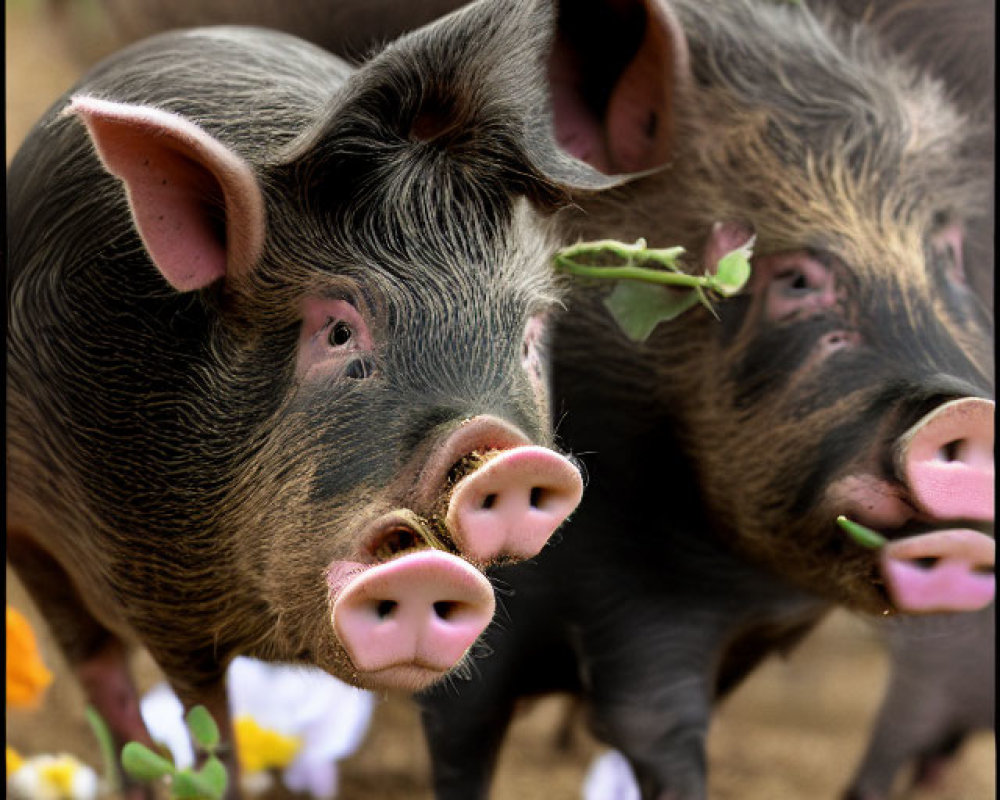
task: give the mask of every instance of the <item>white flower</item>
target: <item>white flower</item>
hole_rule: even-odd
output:
[[[95,771],[72,756],[65,754],[58,755],[40,755],[25,759],[21,765],[7,777],[8,797],[12,800],[93,800],[97,797],[98,779]]]
[[[611,750],[596,758],[588,770],[583,787],[583,800],[640,800],[640,793],[629,762],[617,751]]]
[[[329,800],[336,796],[338,784],[337,762],[353,753],[361,743],[369,725],[375,698],[371,693],[351,687],[317,669],[284,665],[274,665],[246,658],[237,658],[231,664],[227,678],[231,712],[236,730],[238,755],[243,769],[242,789],[249,794],[265,792],[270,783],[269,769],[281,769],[285,785],[293,791],[308,793],[317,800]],[[141,705],[143,717],[154,740],[166,744],[179,767],[189,766],[193,761],[193,751],[183,719],[181,704],[164,683],[144,697]]]
[[[181,769],[193,766],[195,760],[193,746],[183,718],[185,709],[168,684],[164,682],[157,685],[140,700],[140,709],[141,715],[154,742],[166,746],[172,755],[175,766]]]

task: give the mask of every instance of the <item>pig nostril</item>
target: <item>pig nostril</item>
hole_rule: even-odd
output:
[[[923,569],[932,569],[937,564],[940,559],[936,557],[924,557],[913,559],[913,563],[917,566]]]
[[[375,541],[369,549],[373,558],[377,561],[387,561],[402,552],[416,548],[420,542],[416,533],[408,528],[398,527],[386,532]]]
[[[530,506],[539,510],[543,495],[543,491],[542,487],[536,487],[531,488],[529,499]]]
[[[481,505],[482,508],[488,510],[492,508],[495,504],[497,499],[497,495],[495,493],[491,493],[484,498]]]
[[[451,601],[440,601],[433,603],[433,609],[438,618],[445,621],[453,614],[458,604]]]
[[[385,619],[392,615],[398,605],[397,601],[389,600],[383,600],[378,603],[376,610],[377,616],[381,619]]]
[[[960,460],[961,456],[961,451],[964,444],[965,440],[961,439],[957,439],[943,445],[938,452],[939,460],[946,462],[952,462]]]

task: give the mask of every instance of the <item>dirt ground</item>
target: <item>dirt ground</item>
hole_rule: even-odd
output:
[[[709,736],[710,794],[713,800],[819,800],[837,798],[859,758],[887,676],[886,659],[876,638],[862,621],[837,612],[787,660],[771,659],[721,707]],[[518,717],[501,756],[493,800],[570,800],[578,797],[588,763],[602,748],[577,724],[571,746],[559,747],[556,736],[566,717],[566,703],[559,697],[533,703]],[[81,72],[52,23],[44,17],[41,0],[6,0],[6,153],[8,162],[31,125]],[[361,750],[341,766],[341,800],[430,800],[428,761],[413,704],[395,696],[379,703],[371,730]],[[83,696],[68,674],[32,605],[8,568],[7,601],[28,614],[41,638],[44,658],[57,675],[41,710],[30,713],[7,710],[7,741],[24,754],[69,751],[99,765],[97,749],[83,719]],[[954,768],[935,792],[900,792],[897,797],[918,800],[980,800],[996,797],[994,735],[982,734],[965,745]],[[142,653],[135,660],[141,688],[146,689],[158,680],[157,668]]]

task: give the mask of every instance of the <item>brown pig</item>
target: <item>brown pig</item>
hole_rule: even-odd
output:
[[[597,4],[559,4],[547,52],[555,132],[566,151],[609,174],[651,171],[627,185],[584,200],[561,219],[570,238],[648,239],[652,246],[684,246],[690,272],[712,270],[719,256],[754,236],[753,275],[745,293],[707,310],[698,308],[659,326],[645,342],[629,341],[605,308],[606,286],[578,287],[553,339],[555,408],[560,434],[585,464],[589,488],[561,547],[550,548],[532,566],[496,569],[493,577],[505,588],[504,621],[486,632],[492,656],[480,662],[478,679],[421,696],[439,798],[484,797],[499,744],[518,697],[555,690],[583,696],[595,735],[627,755],[644,798],[702,798],[706,790],[704,741],[713,706],[770,652],[794,645],[834,603],[873,615],[982,610],[994,602],[992,314],[970,283],[966,232],[983,218],[991,176],[981,157],[991,130],[950,101],[943,84],[887,49],[872,29],[811,12],[807,4],[682,1],[607,4],[606,17],[592,16]],[[889,544],[872,551],[851,540],[834,522],[842,514],[883,534]],[[594,63],[610,31],[617,31],[615,58]]]
[[[147,740],[124,658],[129,645],[146,646],[186,704],[205,703],[226,729],[225,668],[235,655],[317,664],[354,685],[416,691],[464,666],[494,610],[494,593],[482,566],[534,556],[578,502],[583,482],[575,464],[554,450],[548,416],[545,353],[547,319],[560,298],[549,265],[551,239],[543,215],[570,188],[601,188],[609,180],[565,155],[529,120],[544,107],[544,81],[533,56],[539,27],[529,9],[499,25],[493,8],[464,11],[385,52],[360,70],[288,34],[233,27],[168,34],[137,44],[97,66],[36,125],[9,170],[8,480],[8,558],[44,613],[66,657],[118,740]]]

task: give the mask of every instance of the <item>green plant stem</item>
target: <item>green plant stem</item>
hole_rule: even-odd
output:
[[[112,735],[106,723],[93,706],[87,705],[84,711],[86,719],[90,727],[98,741],[102,757],[104,778],[105,785],[109,793],[116,794],[120,791],[120,780],[115,746]]]
[[[657,284],[696,288],[703,286],[711,286],[710,278],[660,270],[633,266],[605,267],[590,266],[577,264],[567,259],[564,254],[556,258],[557,267],[577,276],[617,280],[628,279]]]
[[[840,514],[836,520],[837,524],[858,544],[869,549],[877,549],[886,544],[887,539],[879,533],[858,523],[852,521]]]

